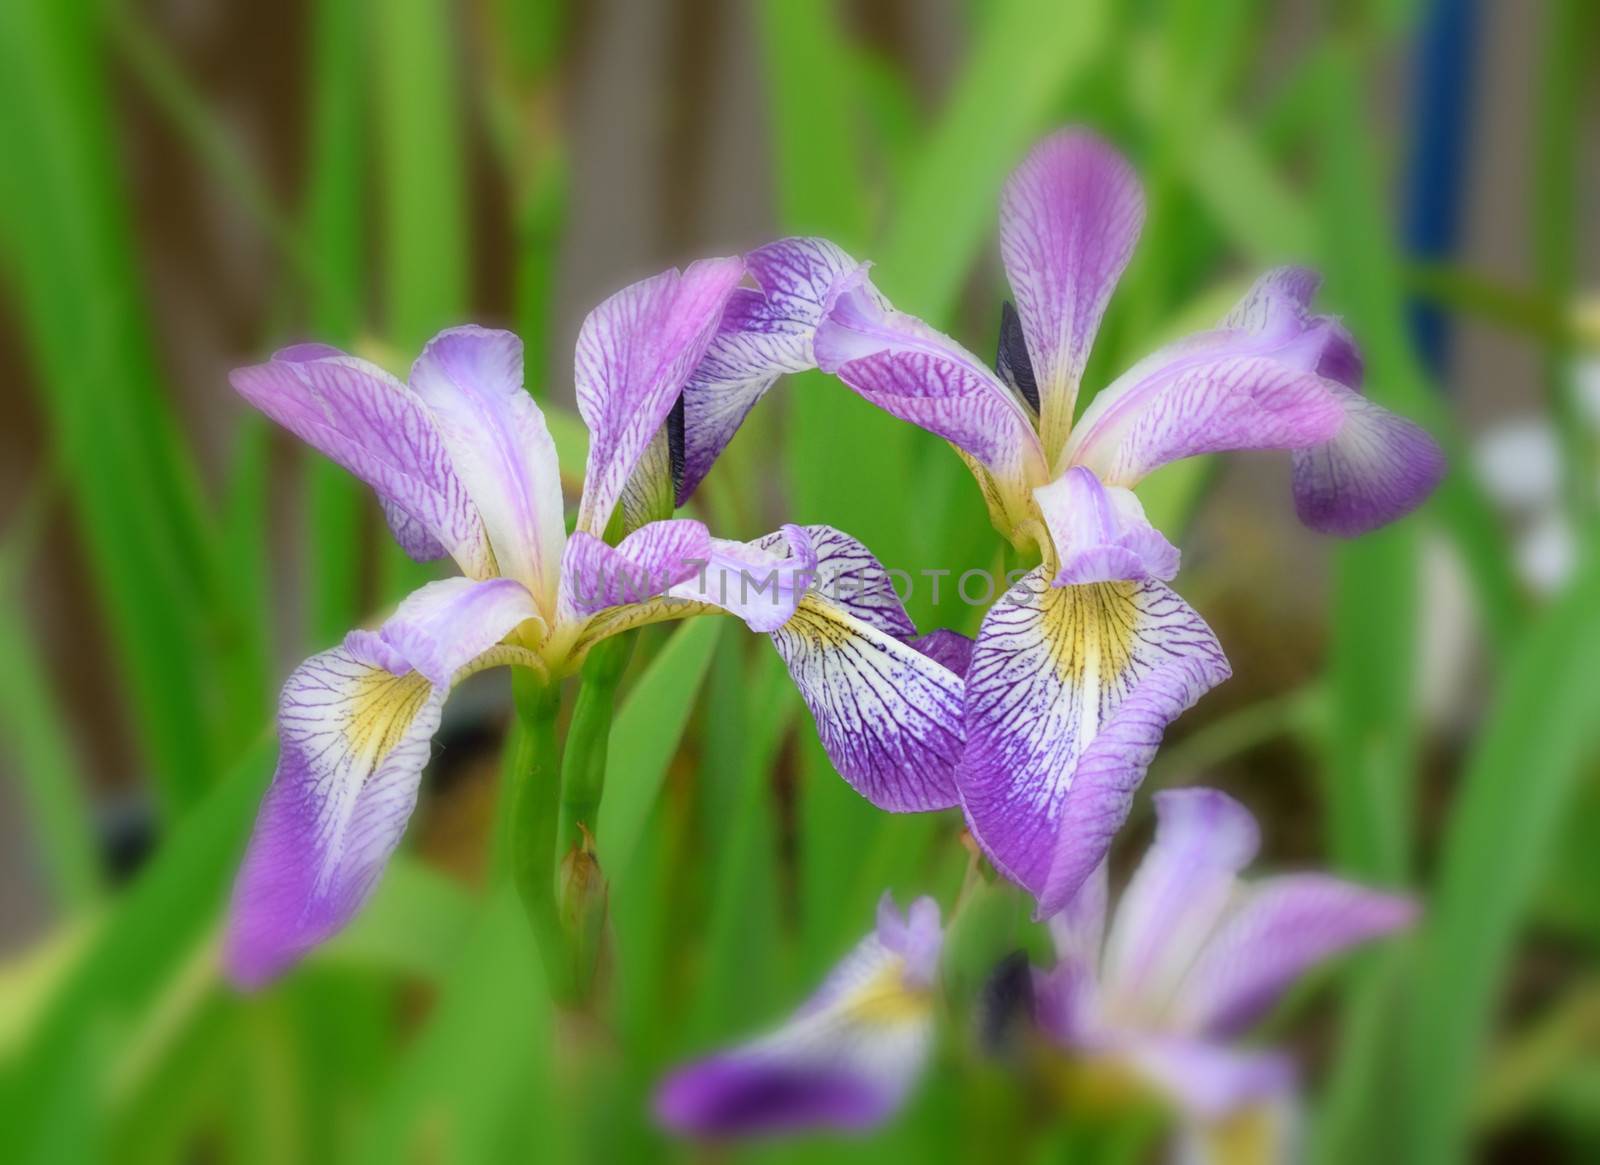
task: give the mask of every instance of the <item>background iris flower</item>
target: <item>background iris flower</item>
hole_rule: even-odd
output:
[[[920,1076],[933,1046],[937,974],[943,938],[938,907],[930,898],[918,898],[903,915],[887,892],[880,901],[875,929],[833,968],[820,988],[780,1027],[768,1034],[677,1069],[658,1087],[654,1104],[658,1119],[672,1131],[707,1138],[768,1135],[824,1128],[863,1130],[893,1117]]]
[[[1049,1037],[1081,1060],[1088,1072],[1107,1079],[1121,1074],[1163,1097],[1183,1118],[1184,1160],[1244,1163],[1295,1160],[1296,1087],[1292,1061],[1280,1052],[1239,1044],[1238,1036],[1273,1007],[1299,978],[1348,948],[1409,926],[1418,914],[1413,901],[1319,873],[1283,874],[1247,883],[1237,876],[1255,857],[1260,838],[1255,820],[1237,801],[1215,790],[1185,787],[1155,794],[1157,834],[1108,919],[1106,868],[1099,867],[1064,911],[1049,920],[1058,959],[1053,970],[1035,975],[1036,1019]]]

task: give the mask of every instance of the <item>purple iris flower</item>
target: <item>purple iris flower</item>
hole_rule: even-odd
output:
[[[893,309],[857,265],[838,262],[812,346],[816,362],[876,405],[950,440],[978,478],[995,524],[1020,550],[1037,550],[1044,561],[1001,597],[983,621],[966,670],[965,749],[956,779],[970,827],[997,868],[1037,896],[1041,918],[1058,909],[1102,860],[1168,723],[1231,673],[1211,628],[1166,583],[1178,570],[1179,553],[1147,520],[1131,487],[1163,464],[1194,455],[1236,449],[1292,449],[1294,493],[1300,518],[1317,530],[1352,536],[1408,513],[1434,488],[1444,470],[1440,449],[1420,428],[1368,401],[1360,392],[1362,364],[1352,339],[1338,321],[1309,310],[1318,278],[1298,268],[1270,271],[1218,327],[1161,349],[1102,389],[1074,422],[1079,385],[1098,325],[1143,224],[1143,195],[1130,165],[1105,143],[1085,132],[1065,130],[1040,143],[1009,179],[1002,198],[1000,245],[1017,306],[1004,310],[996,371],[928,324]]]
[[[706,1138],[770,1135],[821,1129],[863,1130],[881,1124],[898,1110],[925,1066],[934,1039],[935,979],[942,940],[938,906],[929,898],[919,898],[903,916],[886,893],[880,904],[876,927],[831,972],[819,990],[783,1024],[769,1034],[678,1069],[660,1085],[654,1101],[658,1120],[675,1132]]]
[[[397,541],[419,561],[450,556],[464,575],[420,587],[376,630],[353,630],[342,645],[306,660],[287,680],[279,707],[280,758],[235,887],[226,945],[229,974],[244,986],[263,983],[340,929],[365,902],[405,830],[445,699],[454,683],[487,666],[526,666],[556,683],[602,638],[659,620],[726,610],[770,636],[810,706],[834,766],[867,798],[892,812],[944,808],[958,803],[952,768],[960,746],[961,680],[916,633],[881,565],[861,544],[832,528],[791,526],[750,544],[715,539],[697,520],[663,520],[685,468],[698,478],[727,435],[679,406],[686,383],[709,360],[725,373],[758,378],[812,340],[805,324],[746,343],[728,315],[771,328],[788,286],[750,262],[765,291],[741,287],[747,264],[736,258],[704,261],[633,284],[598,306],[584,323],[577,345],[576,397],[591,438],[575,532],[568,536],[555,448],[538,405],[523,389],[522,344],[512,333],[468,326],[444,331],[426,346],[405,384],[375,365],[321,345],[300,345],[233,374],[232,384],[252,404],[376,489]],[[614,547],[602,539],[620,508],[627,533]]]
[[[1183,1118],[1183,1161],[1291,1160],[1297,1103],[1293,1064],[1282,1052],[1239,1046],[1235,1039],[1274,1005],[1297,979],[1322,962],[1358,944],[1409,926],[1416,916],[1415,902],[1317,873],[1288,874],[1246,883],[1237,876],[1259,848],[1256,822],[1242,805],[1214,789],[1188,788],[1156,793],[1157,837],[1123,892],[1107,927],[1107,872],[1101,863],[1063,911],[1049,919],[1059,961],[1052,971],[1035,974],[1034,1003],[1039,1025],[1052,1040],[1086,1062],[1098,1079],[1126,1078],[1166,1098]]]

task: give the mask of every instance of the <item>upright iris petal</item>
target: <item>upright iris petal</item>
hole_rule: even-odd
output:
[[[644,460],[646,472],[633,485],[632,527],[670,512],[673,504],[667,421],[687,381],[713,339],[729,298],[745,272],[739,258],[696,261],[681,273],[673,269],[627,287],[601,303],[586,318],[578,340],[575,372],[578,407],[592,434],[577,528],[600,537]]]
[[[477,507],[495,555],[498,575],[519,581],[548,605],[555,593],[565,532],[562,494],[555,447],[541,410],[523,386],[523,344],[510,332],[469,326],[449,329],[430,341],[412,367],[411,390],[427,405],[453,465]]]
[[[658,1088],[654,1106],[659,1120],[672,1131],[708,1138],[769,1135],[824,1128],[861,1130],[882,1123],[898,1110],[925,1065],[933,1035],[933,983],[942,940],[938,908],[929,898],[918,899],[903,916],[885,894],[876,929],[836,966],[816,993],[782,1027],[765,1036],[676,1070]]]
[[[1030,377],[1037,385],[1041,440],[1048,456],[1055,457],[1072,426],[1075,401],[1088,356],[1111,294],[1132,256],[1144,219],[1144,198],[1132,168],[1106,143],[1087,132],[1072,130],[1052,135],[1036,147],[1010,177],[1001,196],[1000,248],[1031,362]]]

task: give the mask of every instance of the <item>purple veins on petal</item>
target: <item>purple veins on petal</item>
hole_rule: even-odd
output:
[[[374,364],[319,344],[301,344],[280,351],[269,362],[233,370],[229,382],[250,404],[349,471],[376,491],[397,537],[408,553],[425,560],[449,553],[468,576],[482,578],[495,574],[494,555],[476,506],[455,468],[430,410],[407,386]]]
[[[673,1132],[706,1138],[768,1136],[822,1129],[863,1130],[881,1123],[897,1111],[924,1068],[932,1040],[932,982],[942,940],[937,907],[929,899],[919,899],[903,917],[887,899],[880,907],[876,928],[835,967],[815,994],[775,1032],[676,1069],[657,1088],[653,1106],[658,1120]]]
[[[838,772],[875,806],[898,813],[942,809],[956,805],[955,767],[962,749],[962,679],[948,661],[920,650],[915,628],[901,606],[888,573],[861,543],[830,527],[785,528],[792,542],[804,538],[810,549],[815,585],[803,595],[791,617],[772,631],[772,641],[813,716],[821,742]],[[960,652],[947,640],[944,655]]]
[[[1144,218],[1144,196],[1131,166],[1109,145],[1089,132],[1073,129],[1051,135],[1038,144],[1010,177],[1001,196],[1000,249],[1038,386],[1040,430],[1050,456],[1060,449],[1072,424],[1074,403],[1088,355],[1110,296],[1132,255]]]
[[[976,838],[1002,873],[1040,897],[1041,917],[1065,902],[1102,859],[1168,723],[1229,674],[1227,663],[1211,630],[1173,591],[1155,580],[1052,587],[1041,566],[1024,578],[991,608],[979,632],[965,680],[965,748],[957,777],[963,806]]]
[[[626,287],[598,305],[585,320],[578,339],[575,372],[578,407],[591,435],[577,528],[601,537],[632,476],[654,441],[665,441],[664,427],[682,391],[713,340],[729,299],[744,274],[744,263],[737,257],[697,261],[680,273],[673,269]],[[663,456],[660,471],[670,473],[670,462]]]
[[[816,367],[812,341],[830,289],[838,277],[859,265],[835,244],[820,238],[788,238],[760,247],[743,257],[756,287],[733,290],[717,330],[682,394],[681,459],[675,485],[677,504],[687,501],[750,412],[782,375]]]
[[[546,603],[554,597],[565,536],[565,524],[557,453],[541,410],[523,387],[523,344],[512,332],[463,326],[442,331],[427,344],[411,369],[411,389],[428,407],[456,470],[477,508],[494,551],[498,574],[519,581]]]
[[[915,317],[893,310],[867,279],[864,268],[838,281],[814,341],[817,363],[874,404],[955,444],[1000,478],[1020,482],[1031,476],[1043,477],[1044,459],[1027,410],[1020,398],[975,355]]]
[[[1352,538],[1402,517],[1424,502],[1441,481],[1447,468],[1443,452],[1431,436],[1418,425],[1375,404],[1353,390],[1340,390],[1336,395],[1343,409],[1343,420],[1336,436],[1324,444],[1294,451],[1292,480],[1297,515],[1306,526],[1323,533]]]
[[[354,632],[345,645],[306,660],[287,680],[279,704],[280,762],[263,801],[234,889],[224,946],[224,961],[230,977],[243,988],[261,986],[342,928],[364,904],[402,835],[413,808],[432,737],[453,677],[523,622],[539,615],[531,595],[515,581],[453,579],[431,583],[409,598],[377,633]]]
[[[614,547],[581,530],[571,537],[562,569],[563,606],[582,616],[615,606],[643,602],[667,594],[674,586],[692,579],[711,558],[713,541],[703,523],[685,518],[654,522],[635,530]]]

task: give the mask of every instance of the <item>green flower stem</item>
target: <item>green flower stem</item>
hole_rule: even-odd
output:
[[[551,995],[559,1000],[571,996],[570,967],[556,901],[556,841],[561,753],[557,722],[560,706],[560,686],[529,670],[518,668],[513,670],[513,688],[519,724],[509,785],[508,844],[510,873],[525,910],[547,974]]]
[[[581,670],[581,684],[569,726],[562,772],[559,842],[559,852],[565,854],[585,844],[585,830],[592,836],[603,791],[610,731],[614,715],[616,690],[633,652],[633,635],[625,635],[603,641],[592,648]]]

